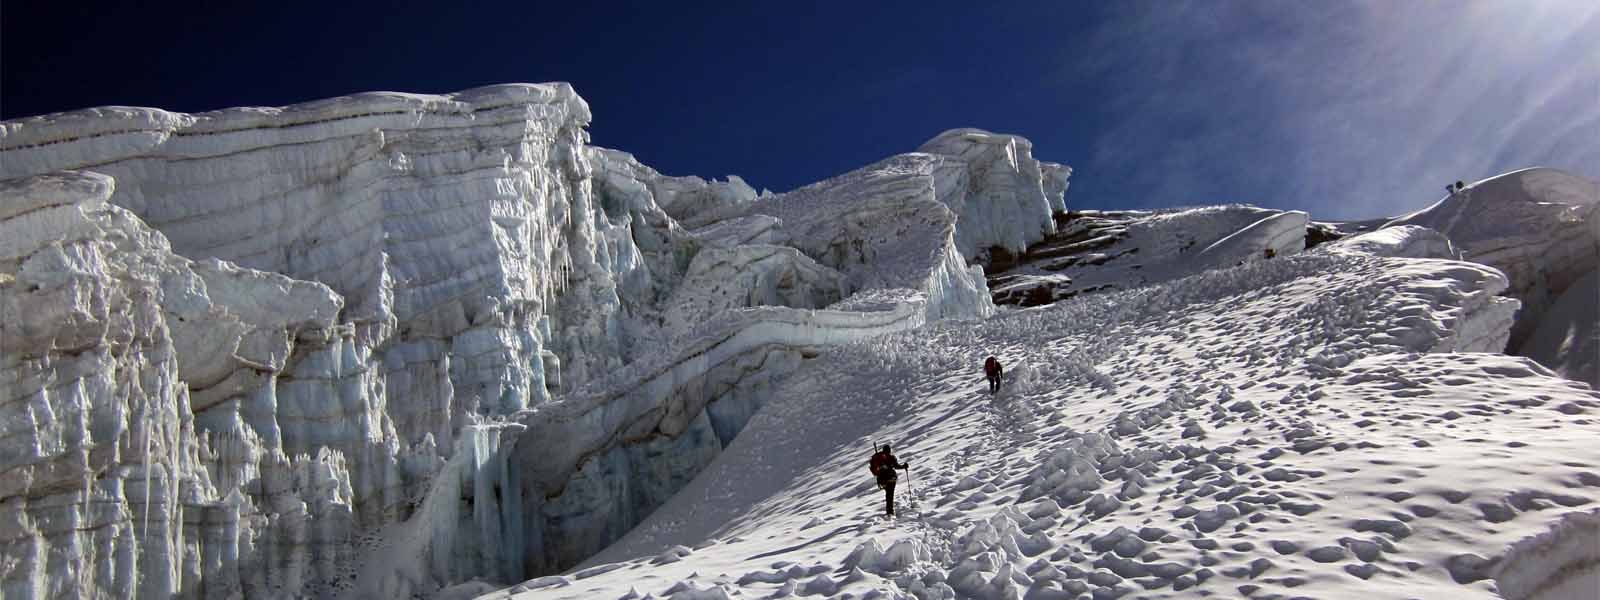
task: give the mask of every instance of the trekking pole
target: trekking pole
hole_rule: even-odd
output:
[[[907,493],[911,500],[910,504],[913,510],[920,516],[920,501],[915,492],[915,488],[910,473],[909,465],[906,469],[907,475]]]

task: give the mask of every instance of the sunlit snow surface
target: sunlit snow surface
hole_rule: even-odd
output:
[[[1487,559],[1569,515],[1592,511],[1600,494],[1600,395],[1521,358],[1478,352],[1496,341],[1462,335],[1510,308],[1489,299],[1507,284],[1497,272],[1466,263],[1320,251],[1203,274],[1163,285],[1085,297],[1044,308],[1010,311],[982,323],[937,325],[831,349],[796,372],[733,444],[680,494],[614,546],[567,574],[536,579],[484,597],[565,598],[967,597],[971,598],[1192,597],[1198,595],[1324,598],[1495,597],[1495,576],[1514,581],[1526,564],[1501,572]],[[1568,547],[1537,559],[1539,583],[1517,589],[1558,595],[1552,572],[1578,586],[1593,579],[1597,517],[1572,517],[1559,535]],[[901,517],[888,521],[864,463],[874,443],[891,442],[912,468],[903,483]],[[989,352],[1008,362],[1006,384],[998,395],[987,395],[978,366]]]

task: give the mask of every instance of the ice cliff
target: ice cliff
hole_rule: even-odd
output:
[[[982,318],[994,310],[981,270],[965,260],[991,247],[1020,248],[1051,231],[1069,170],[1033,159],[1026,139],[971,130],[948,131],[914,152],[787,194],[759,193],[735,176],[724,182],[662,175],[621,152],[587,145],[588,106],[567,84],[493,86],[442,96],[373,92],[291,106],[183,114],[147,108],[106,107],[0,123],[0,393],[8,436],[0,447],[0,590],[6,598],[420,596],[468,580],[510,582],[564,568],[599,550],[672,495],[727,444],[764,401],[769,386],[819,347],[947,318]]]

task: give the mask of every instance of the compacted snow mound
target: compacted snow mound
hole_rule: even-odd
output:
[[[1319,251],[1338,253],[1357,253],[1393,257],[1460,259],[1461,255],[1447,237],[1435,230],[1413,225],[1401,225],[1367,233],[1353,235],[1333,241]]]

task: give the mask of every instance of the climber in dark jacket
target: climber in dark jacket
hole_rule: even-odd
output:
[[[885,444],[881,449],[872,456],[869,462],[870,470],[876,478],[879,487],[885,491],[886,515],[890,517],[894,517],[894,490],[898,476],[895,469],[908,469],[908,464],[898,462],[891,452],[889,444]]]
[[[994,393],[999,389],[1002,373],[1002,367],[998,359],[993,356],[989,356],[986,360],[984,366],[985,375],[989,383],[989,392]]]

